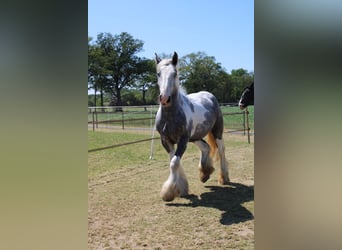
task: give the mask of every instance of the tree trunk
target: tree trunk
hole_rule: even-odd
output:
[[[100,92],[101,106],[102,107],[104,106],[103,93],[103,89],[101,88]],[[104,113],[104,108],[102,108],[102,110]]]
[[[101,88],[100,94],[101,102],[101,106],[104,106],[103,91]]]
[[[97,100],[96,96],[97,94],[97,89],[95,86],[94,91],[94,105],[96,108],[97,102],[96,104]]]
[[[146,90],[144,88],[142,91],[143,96],[142,94],[143,105],[145,105],[144,110],[145,111],[147,111],[146,104],[146,96],[145,98],[146,94]]]

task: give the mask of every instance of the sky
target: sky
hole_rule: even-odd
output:
[[[254,0],[173,0],[169,1],[155,0],[88,0],[88,35],[95,40],[100,32],[107,32],[114,35],[126,32],[144,42],[143,50],[138,56],[154,59],[154,53],[161,54],[172,54],[175,50],[180,57],[191,53],[204,52],[209,56],[214,56],[217,62],[229,73],[234,69],[244,68],[249,72],[254,70]]]

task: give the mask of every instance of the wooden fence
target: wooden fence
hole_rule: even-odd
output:
[[[94,131],[99,128],[104,129],[118,129],[123,130],[127,129],[144,130],[153,130],[154,126],[155,116],[159,106],[157,105],[151,105],[149,106],[143,106],[99,107],[88,107],[88,127]],[[250,143],[250,131],[251,129],[248,109],[242,110],[239,109],[236,104],[222,104],[221,108],[224,119],[225,127],[225,132],[231,133],[235,133],[239,131],[243,132],[243,134],[248,136],[248,143]],[[253,122],[252,127],[254,127],[254,111],[253,114]]]

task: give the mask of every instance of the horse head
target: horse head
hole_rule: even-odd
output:
[[[248,106],[250,105],[254,105],[254,82],[249,86],[245,87],[243,91],[240,99],[239,104],[240,109],[244,109]]]
[[[172,97],[176,94],[179,87],[179,82],[177,70],[178,56],[176,52],[174,52],[173,57],[170,59],[165,59],[161,60],[157,54],[155,54],[155,59],[157,72],[158,82],[160,92],[159,96],[159,100],[162,106],[166,107],[170,106],[172,101]]]

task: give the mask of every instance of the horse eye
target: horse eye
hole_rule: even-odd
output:
[[[157,72],[157,77],[160,77],[160,72]]]

